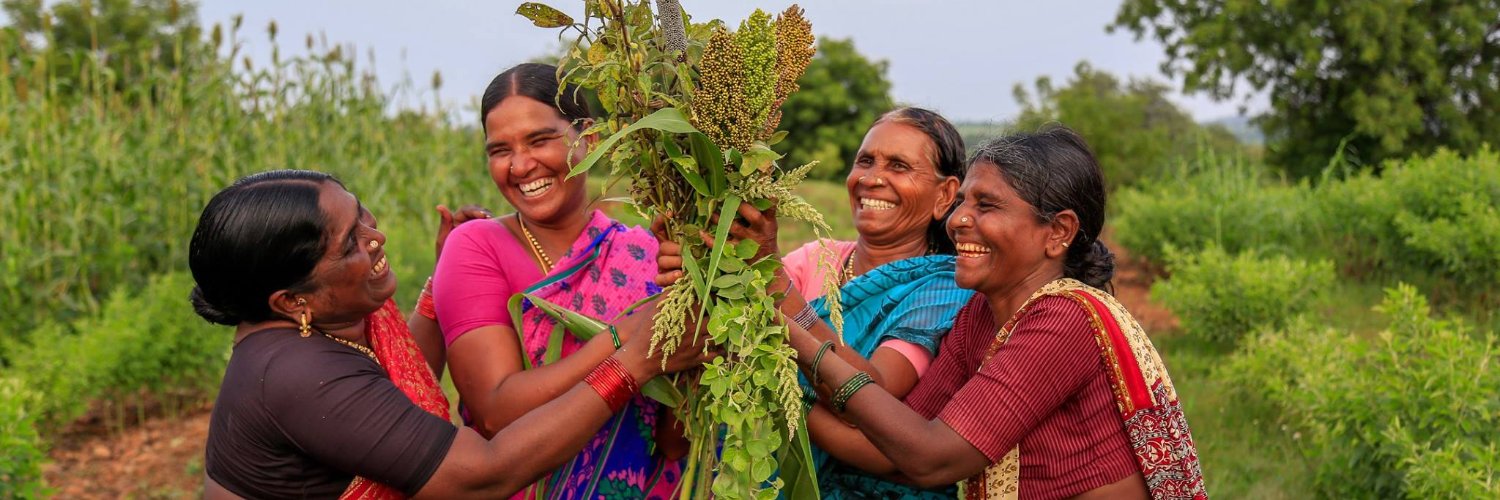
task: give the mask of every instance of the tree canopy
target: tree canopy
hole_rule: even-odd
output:
[[[814,160],[821,161],[810,176],[821,179],[837,179],[845,175],[869,125],[882,114],[894,106],[886,73],[888,65],[886,61],[871,61],[857,51],[852,40],[821,38],[818,43],[816,55],[799,81],[800,90],[790,96],[784,104],[781,125],[790,135],[774,148],[787,157],[781,161],[788,165],[801,165]]]
[[[1186,91],[1201,91],[1221,100],[1231,98],[1246,84],[1256,91],[1269,91],[1272,109],[1258,120],[1267,135],[1269,160],[1295,174],[1315,174],[1342,145],[1345,157],[1369,164],[1388,158],[1429,152],[1441,146],[1467,152],[1500,138],[1500,115],[1493,112],[1500,104],[1500,0],[1441,0],[1293,1],[1213,0],[1194,2],[1155,0],[1125,0],[1109,30],[1125,28],[1139,37],[1151,36],[1165,45],[1168,59],[1162,69],[1169,75],[1182,75]]]
[[[1056,122],[1074,129],[1087,139],[1097,158],[1111,188],[1130,184],[1137,180],[1157,174],[1181,158],[1194,156],[1202,147],[1224,152],[1241,150],[1238,142],[1224,126],[1200,126],[1192,117],[1167,99],[1168,86],[1159,82],[1147,80],[1122,81],[1107,72],[1095,69],[1086,62],[1080,62],[1065,87],[1056,88],[1049,77],[1039,77],[1029,92],[1021,83],[1014,86],[1015,99],[1023,108],[1013,126],[1021,130],[1034,130],[1050,122]]]

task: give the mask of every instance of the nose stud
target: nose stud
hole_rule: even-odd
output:
[[[372,251],[378,249],[380,246],[380,242],[377,240],[371,239],[368,244],[368,248]]]
[[[964,223],[966,224],[971,222],[973,220],[968,216],[964,216],[959,219],[959,222]]]

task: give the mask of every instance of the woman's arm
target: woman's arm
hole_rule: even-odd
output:
[[[570,391],[596,366],[614,352],[611,336],[598,334],[577,351],[550,364],[522,371],[522,352],[517,334],[509,326],[489,325],[471,330],[455,340],[447,351],[448,361],[454,384],[460,395],[476,429],[486,438],[491,437],[526,414]],[[635,331],[634,327],[620,328],[624,336],[626,331]],[[637,314],[627,317],[627,321],[643,315]]]
[[[867,387],[857,392],[849,401],[843,417],[853,423],[902,475],[921,487],[934,487],[953,483],[976,474],[991,463],[987,457],[941,420],[927,420],[887,392],[877,387]],[[859,371],[841,358],[824,357],[819,367],[825,393],[831,393]],[[788,321],[792,331],[791,344],[798,353],[798,361],[805,373],[812,373],[810,363],[821,342],[802,328]],[[870,463],[876,468],[880,468],[878,463]]]
[[[441,381],[444,372],[446,352],[441,330],[437,321],[426,317],[418,313],[412,313],[408,319],[408,327],[418,347],[427,363],[432,370],[436,381]]]
[[[440,326],[435,318],[429,318],[423,315],[420,303],[417,310],[408,317],[408,328],[437,380],[441,381],[444,371],[445,345]],[[488,219],[492,217],[490,211],[477,205],[466,205],[454,214],[444,205],[439,205],[434,209],[439,213],[440,221],[435,241],[435,262],[440,259],[444,245],[451,231],[457,226],[471,220],[480,219]],[[420,301],[431,301],[431,278],[424,285]]]

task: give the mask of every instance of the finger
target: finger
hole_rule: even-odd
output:
[[[755,206],[749,203],[742,202],[738,208],[737,212],[746,225],[753,227],[764,223],[765,219],[761,211],[755,208]]]
[[[658,255],[658,268],[663,271],[673,271],[682,269],[683,265],[683,260],[681,256],[673,255]]]
[[[665,288],[674,284],[684,275],[683,271],[670,271],[664,273],[658,274],[654,279],[655,284],[660,287]]]
[[[453,215],[445,205],[440,204],[435,207],[440,217],[440,225],[450,227],[453,225]]]
[[[657,239],[663,242],[669,241],[669,237],[666,225],[667,218],[670,217],[670,213],[664,212],[657,215],[652,221],[650,230]]]
[[[669,240],[667,241],[663,241],[659,243],[658,252],[658,256],[682,256],[682,249],[680,244]]]
[[[467,205],[460,209],[460,213],[464,221],[478,219],[487,219],[492,218],[492,213],[483,207],[478,205]]]
[[[714,235],[705,230],[700,230],[700,236],[703,240],[704,244],[709,248],[713,248],[714,240],[715,240]]]

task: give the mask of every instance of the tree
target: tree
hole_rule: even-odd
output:
[[[1033,130],[1053,121],[1074,129],[1087,139],[1099,162],[1111,189],[1157,174],[1180,159],[1193,156],[1202,148],[1224,151],[1239,151],[1242,147],[1229,131],[1221,126],[1205,126],[1197,124],[1192,117],[1167,99],[1168,86],[1151,80],[1135,80],[1125,83],[1106,72],[1094,69],[1085,61],[1075,67],[1074,75],[1065,87],[1055,89],[1049,77],[1037,78],[1032,93],[1018,83],[1013,90],[1016,99],[1023,109],[1013,126],[1021,130]]]
[[[115,90],[124,90],[154,75],[175,71],[185,66],[195,57],[211,52],[205,48],[196,18],[196,3],[182,0],[65,0],[52,5],[49,10],[41,0],[2,0],[0,6],[12,22],[8,29],[44,51],[37,51],[48,57],[47,64],[58,87],[65,92],[85,90],[88,78],[100,78]],[[96,68],[107,75],[91,74]]]
[[[1182,74],[1186,91],[1203,91],[1220,100],[1232,97],[1242,82],[1271,95],[1271,110],[1258,120],[1267,136],[1271,160],[1296,175],[1315,174],[1344,143],[1344,156],[1369,165],[1386,158],[1433,151],[1440,145],[1467,152],[1500,138],[1500,116],[1493,112],[1500,104],[1500,0],[1371,0],[1358,2],[1219,0],[1180,2],[1161,0],[1125,0],[1109,30],[1125,28],[1139,38],[1150,35],[1165,45],[1168,59],[1162,70],[1169,75]]]
[[[774,149],[787,156],[782,162],[788,165],[800,165],[816,160],[820,163],[810,176],[820,179],[840,179],[845,175],[868,127],[880,115],[894,106],[886,73],[888,65],[886,61],[870,61],[856,51],[852,39],[819,39],[816,55],[799,81],[800,90],[789,97],[782,107],[781,127],[790,133],[786,140],[776,145]]]

